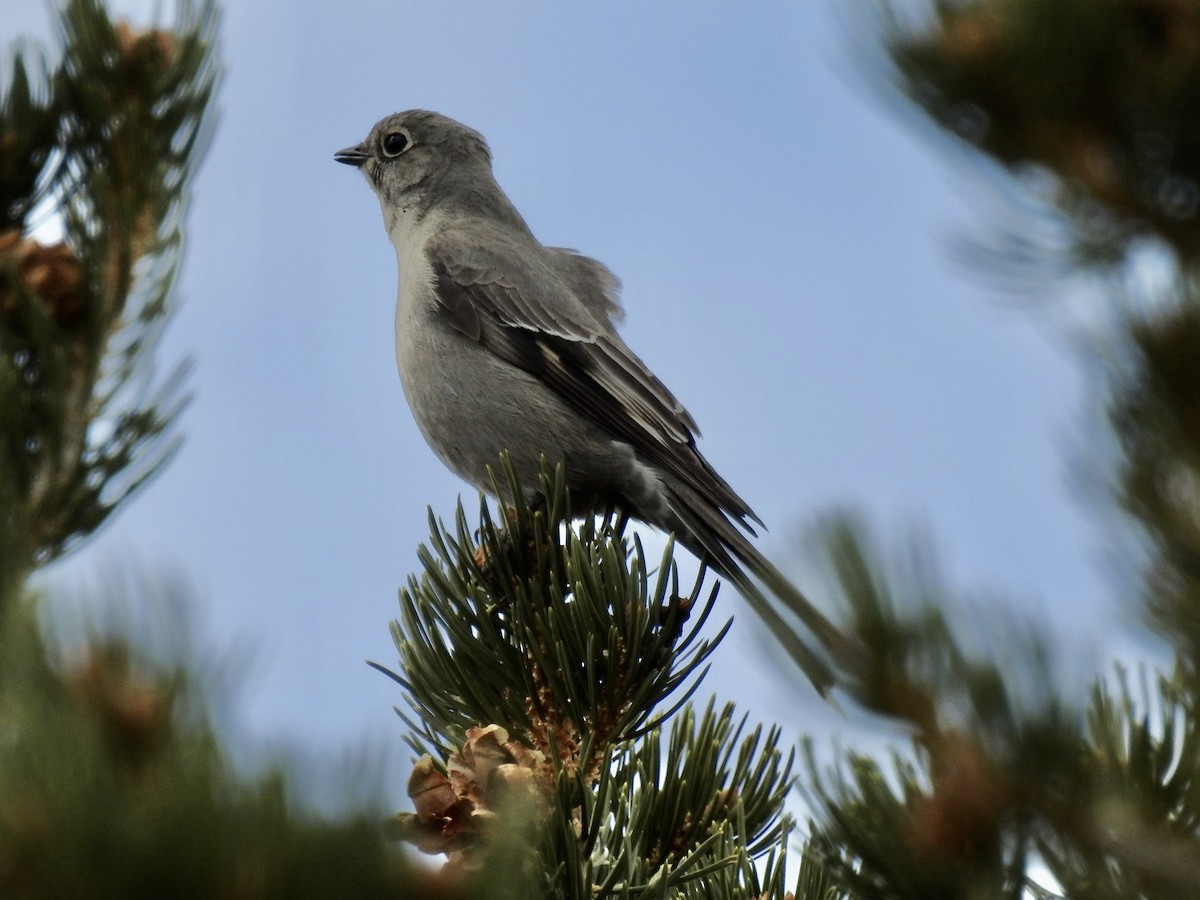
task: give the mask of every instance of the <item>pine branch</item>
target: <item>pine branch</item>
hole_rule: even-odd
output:
[[[1200,821],[1200,717],[1196,716],[1195,696],[1180,678],[1157,677],[1152,684],[1143,671],[1136,700],[1125,670],[1118,669],[1114,689],[1103,681],[1095,686],[1087,719],[1087,735],[1091,749],[1082,759],[1094,798],[1085,816],[1072,816],[1039,840],[1039,852],[1069,896],[1152,897],[1190,897],[1200,890],[1197,834]]]
[[[1191,282],[1181,283],[1178,295],[1161,304],[1152,315],[1135,315],[1130,322],[1122,353],[1114,367],[1114,386],[1109,415],[1124,455],[1116,489],[1122,506],[1142,525],[1153,550],[1145,572],[1147,612],[1154,626],[1175,645],[1194,685],[1200,682],[1200,416],[1200,367],[1196,350],[1200,343],[1200,294]]]
[[[519,880],[529,895],[574,897],[775,896],[780,894],[785,835],[792,827],[781,811],[792,782],[792,759],[779,752],[780,730],[748,729],[729,705],[695,714],[689,702],[728,623],[710,640],[700,634],[716,600],[702,570],[687,597],[681,595],[669,544],[652,584],[640,542],[626,539],[623,522],[611,516],[567,526],[561,520],[570,507],[561,466],[542,475],[539,505],[505,509],[503,531],[482,502],[479,529],[473,533],[460,506],[453,532],[431,518],[431,542],[419,552],[424,572],[401,592],[401,617],[393,627],[402,669],[390,675],[404,690],[412,715],[402,713],[414,731],[414,747],[422,753],[409,784],[416,811],[395,817],[395,833],[427,852],[448,854],[447,878],[482,872],[480,885]],[[505,460],[503,496],[526,496]],[[753,861],[769,858],[762,880]]]
[[[279,767],[250,779],[235,769],[208,718],[209,699],[184,658],[151,660],[134,645],[110,634],[70,648],[46,646],[31,603],[11,610],[0,633],[0,716],[5,740],[0,745],[0,896],[24,898],[85,897],[103,900],[134,897],[251,896],[263,898],[394,897],[409,889],[424,897],[422,882],[383,841],[376,816],[368,809],[331,821],[297,805],[293,781]],[[118,598],[143,611],[160,597],[149,594]],[[90,596],[91,604],[103,604],[105,597]]]
[[[1040,858],[1072,897],[1187,897],[1200,890],[1200,786],[1200,726],[1195,679],[1185,665],[1173,679],[1158,678],[1155,692],[1144,682],[1138,703],[1121,675],[1117,696],[1100,682],[1085,716],[1056,695],[1046,649],[1034,637],[1024,646],[1011,638],[993,660],[979,648],[969,653],[938,611],[956,605],[922,564],[889,573],[860,527],[843,521],[829,526],[831,561],[845,605],[855,609],[860,632],[877,662],[861,677],[856,695],[867,708],[909,723],[914,748],[883,763],[853,752],[827,772],[818,764],[811,741],[807,747],[809,778],[805,791],[817,816],[814,844],[825,852],[825,865],[854,893],[865,897],[1014,896],[1035,888],[1031,865]],[[926,551],[908,557],[929,560]]]
[[[863,707],[906,723],[914,746],[883,761],[853,752],[825,771],[809,747],[809,796],[817,815],[811,844],[840,883],[864,897],[1058,896],[1033,874],[1044,865],[1069,897],[1192,897],[1200,890],[1200,833],[1196,811],[1200,631],[1196,503],[1200,433],[1196,428],[1196,277],[1200,196],[1199,68],[1192,47],[1200,37],[1200,15],[1194,4],[1160,0],[935,0],[917,11],[885,3],[887,49],[902,91],[944,131],[969,144],[990,167],[1010,172],[1013,219],[983,260],[1029,274],[1090,274],[1109,299],[1128,302],[1128,278],[1153,243],[1166,269],[1138,299],[1145,304],[1118,322],[1110,381],[1110,417],[1124,456],[1113,481],[1115,496],[1148,536],[1142,597],[1151,622],[1179,653],[1172,677],[1146,678],[1137,702],[1122,675],[1115,692],[1099,679],[1087,710],[1055,694],[1050,647],[1030,626],[1002,646],[951,622],[945,611],[962,605],[933,574],[928,553],[913,554],[917,566],[887,566],[859,524],[844,519],[827,526],[827,555],[836,585],[872,658],[846,677],[850,695]]]
[[[73,0],[62,10],[60,64],[39,73],[17,54],[0,96],[0,896],[29,898],[56,897],[390,897],[431,891],[383,841],[376,817],[365,811],[334,822],[297,807],[282,770],[249,779],[230,764],[207,716],[207,701],[183,663],[111,636],[68,649],[47,645],[36,618],[40,603],[25,588],[28,574],[93,532],[169,456],[168,430],[178,411],[180,371],[156,383],[149,368],[174,288],[189,175],[198,160],[215,77],[215,5],[176,4],[176,28],[136,32],[111,20],[95,0]],[[66,241],[48,246],[31,236],[31,212],[42,200],[52,203],[65,228]],[[157,598],[138,595],[139,610]]]
[[[700,631],[712,610],[715,590],[703,598],[704,572],[700,573],[689,595],[682,597],[668,546],[653,589],[649,586],[644,557],[636,538],[631,550],[614,518],[566,530],[561,540],[551,517],[555,510],[507,509],[508,531],[500,531],[482,503],[479,533],[483,543],[478,552],[460,505],[454,534],[431,519],[431,545],[418,551],[425,573],[401,592],[401,618],[392,626],[404,675],[393,675],[406,691],[422,725],[417,749],[447,755],[463,742],[467,729],[495,722],[518,729],[531,748],[555,757],[568,753],[586,772],[594,768],[585,745],[598,746],[631,738],[650,724],[652,711],[669,696],[697,682],[728,623],[715,639],[701,639]],[[566,492],[548,473],[541,486],[551,505]]]
[[[50,78],[42,61],[41,71],[31,74],[24,54],[17,51],[11,61],[11,74],[6,80],[7,85],[0,99],[0,234],[24,230],[28,217],[43,195],[43,176],[57,139],[59,114],[48,86]]]
[[[182,221],[190,174],[199,159],[216,73],[212,50],[216,14],[213,2],[181,4],[178,29],[139,32],[112,22],[97,0],[72,0],[61,16],[62,62],[35,85],[19,55],[0,105],[0,137],[21,155],[4,157],[4,215],[11,228],[0,233],[0,461],[0,502],[9,513],[1,537],[5,585],[19,584],[29,569],[57,557],[94,530],[165,462],[178,444],[166,437],[181,407],[182,368],[152,386],[152,356],[171,298],[181,249]],[[27,234],[29,212],[42,196],[54,202],[67,234],[64,243],[45,246]]]
[[[1200,262],[1200,131],[1195,124],[1200,118],[1200,60],[1194,50],[1200,35],[1200,19],[1193,3],[1154,0],[930,0],[919,15],[890,1],[886,39],[902,91],[946,133],[954,134],[1015,174],[1053,215],[1030,230],[1030,220],[1002,235],[985,257],[991,262],[1060,272],[1112,268],[1128,261],[1144,237],[1161,241],[1189,268]]]

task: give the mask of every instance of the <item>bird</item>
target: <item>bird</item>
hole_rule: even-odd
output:
[[[537,484],[543,459],[563,463],[570,495],[620,510],[623,514],[670,533],[739,591],[824,697],[835,682],[832,660],[846,663],[853,652],[852,642],[773,565],[750,541],[762,521],[698,450],[696,420],[616,332],[623,315],[617,278],[604,264],[570,249],[543,245],[496,181],[489,146],[480,132],[437,112],[415,109],[383,117],[362,142],[334,153],[334,160],[359,169],[377,196],[399,269],[395,327],[396,361],[403,389],[421,434],[442,462],[475,488],[492,492],[490,469],[506,451],[522,485]],[[822,654],[797,634],[772,598],[792,612],[821,646]]]

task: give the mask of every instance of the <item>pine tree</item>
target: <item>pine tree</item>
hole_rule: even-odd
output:
[[[543,473],[537,509],[507,509],[499,529],[486,503],[480,509],[479,547],[460,505],[453,531],[431,518],[431,540],[421,552],[423,575],[409,578],[394,631],[402,671],[391,674],[407,695],[414,748],[421,754],[408,785],[416,810],[394,818],[394,833],[427,852],[448,854],[443,878],[512,896],[781,897],[790,821],[782,807],[794,780],[794,754],[781,751],[779,728],[751,727],[731,706],[710,700],[699,710],[690,702],[729,623],[709,640],[700,636],[717,598],[702,570],[688,592],[681,591],[669,544],[654,576],[637,537],[626,537],[624,520],[612,515],[577,525],[560,525],[569,506],[561,466]],[[523,496],[511,470],[497,462],[509,496]]]
[[[237,775],[207,718],[205,695],[185,665],[118,638],[98,636],[73,655],[45,637],[38,621],[40,598],[28,587],[30,574],[84,541],[169,459],[177,441],[174,425],[183,402],[183,367],[154,380],[154,346],[169,313],[180,255],[189,180],[208,133],[207,118],[217,79],[216,10],[211,2],[180,4],[174,22],[144,31],[110,19],[99,0],[70,0],[61,11],[57,61],[27,51],[10,55],[0,91],[0,897],[392,897],[417,884],[366,810],[331,822],[296,808],[280,770],[251,780]],[[63,223],[64,239],[47,245],[30,233],[48,209]],[[142,591],[130,589],[129,605],[153,601]]]
[[[874,669],[860,674],[854,694],[863,705],[912,728],[912,750],[886,762],[850,752],[831,773],[811,765],[807,787],[816,815],[810,845],[850,897],[964,897],[1179,898],[1200,896],[1200,518],[1200,419],[1200,296],[1197,292],[1200,196],[1200,4],[1188,0],[938,0],[929,3],[880,5],[894,87],[938,129],[1008,178],[1005,190],[1023,211],[974,242],[976,261],[1017,290],[1044,296],[1086,280],[1098,306],[1116,310],[1103,337],[1107,370],[1100,374],[1118,461],[1104,474],[1114,503],[1140,531],[1147,553],[1134,603],[1175,652],[1170,667],[1101,668],[1088,697],[1080,701],[1056,691],[1052,662],[1056,651],[1030,622],[1004,658],[983,658],[964,649],[979,643],[949,627],[945,612],[955,604],[929,564],[890,566],[860,523],[840,520],[827,529],[828,558],[860,633],[874,647]],[[1128,538],[1114,526],[1114,548]]]

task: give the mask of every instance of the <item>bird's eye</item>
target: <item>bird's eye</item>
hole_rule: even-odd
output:
[[[396,157],[408,149],[412,143],[410,136],[405,130],[396,130],[388,133],[382,140],[382,148],[384,153],[389,157]]]

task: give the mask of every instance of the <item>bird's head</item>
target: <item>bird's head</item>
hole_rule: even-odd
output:
[[[453,194],[455,185],[477,183],[481,174],[491,181],[491,155],[484,138],[476,131],[439,113],[423,110],[410,110],[389,116],[376,123],[365,141],[333,154],[336,161],[357,167],[363,173],[378,196],[385,211],[425,206],[433,199]]]

